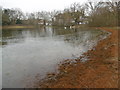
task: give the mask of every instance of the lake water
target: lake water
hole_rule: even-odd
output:
[[[27,84],[34,81],[36,75],[39,74],[39,75],[41,79],[45,77],[45,75],[49,72],[54,72],[56,69],[58,63],[66,59],[72,59],[77,58],[85,52],[90,49],[95,45],[96,45],[98,40],[105,38],[108,34],[109,33],[98,30],[92,30],[88,28],[84,29],[65,29],[61,28],[43,27],[45,28],[33,29],[19,29],[3,30],[2,35],[2,60],[2,71],[3,69],[2,76],[2,84],[3,88],[22,88],[26,87],[26,83]]]

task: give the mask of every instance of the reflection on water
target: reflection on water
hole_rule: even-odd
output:
[[[3,30],[2,35],[3,33],[3,41],[2,39],[3,45],[3,88],[11,88],[15,87],[16,88],[20,88],[25,87],[26,81],[30,81],[26,79],[30,78],[32,80],[36,74],[40,74],[40,77],[43,78],[46,74],[47,72],[51,72],[55,70],[56,64],[65,59],[77,58],[78,57],[83,53],[92,48],[101,37],[106,36],[105,32],[98,30],[82,29],[84,30],[79,29],[73,30],[67,29],[65,30],[61,28],[43,27],[45,28],[31,30],[29,29],[8,30]]]

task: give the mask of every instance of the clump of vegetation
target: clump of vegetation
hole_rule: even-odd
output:
[[[120,2],[108,1],[106,2],[88,2],[83,4],[75,3],[71,4],[68,8],[66,8],[62,11],[55,11],[55,10],[51,12],[41,11],[42,12],[26,13],[27,14],[23,13],[20,9],[2,9],[2,25],[14,25],[18,24],[25,25],[46,25],[63,26],[69,27],[71,26],[80,25],[95,26],[99,27],[97,26],[116,26],[120,25],[120,20],[117,19],[120,19],[119,15],[120,11],[120,7],[119,6]]]

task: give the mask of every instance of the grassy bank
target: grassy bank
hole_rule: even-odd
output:
[[[3,30],[4,29],[18,29],[31,28],[35,28],[35,26],[27,25],[29,26],[25,25],[27,26],[23,25],[12,25],[10,26],[1,26]]]
[[[61,63],[58,67],[59,72],[58,74],[52,73],[48,74],[48,75],[41,83],[41,81],[35,84],[35,87],[48,88],[118,88],[118,51],[118,30],[111,28],[98,28],[104,30],[111,32],[111,35],[107,38],[103,40],[98,42],[97,46],[94,47],[94,49],[90,50],[87,52],[83,54],[85,58],[87,56],[89,60],[88,61],[83,63],[81,62],[81,58],[77,59],[74,60],[77,62],[73,63],[70,63],[69,60],[66,60]]]

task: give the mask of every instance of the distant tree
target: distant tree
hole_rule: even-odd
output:
[[[53,26],[54,25],[56,24],[55,21],[55,16],[59,14],[60,12],[61,11],[57,11],[53,10],[55,11],[49,12],[50,20]]]
[[[2,25],[9,25],[10,23],[10,22],[9,9],[4,9],[2,12]]]
[[[64,11],[60,13],[55,16],[55,24],[59,25],[60,26],[64,26],[79,25],[81,23],[83,23],[85,19],[85,7],[84,9],[83,5],[81,5],[78,3],[75,3],[71,4],[69,8],[64,9]]]
[[[82,19],[84,16],[84,10],[80,4],[78,3],[73,3],[72,5],[71,3],[70,9],[73,21],[76,22],[73,24],[78,25],[81,21],[82,23]]]
[[[118,26],[120,26],[120,2],[119,0],[117,8],[118,16]]]
[[[46,25],[49,20],[49,12],[43,11],[40,13],[41,19],[43,19],[43,25]]]
[[[28,20],[30,25],[35,25],[36,24],[35,19],[35,13],[32,13],[28,14]]]
[[[116,26],[117,25],[118,13],[117,15],[117,10],[116,6],[117,8],[117,4],[118,3],[109,1],[107,2],[89,2],[84,5],[86,5],[89,12],[89,20],[88,18],[89,22],[89,26]]]
[[[2,14],[2,24],[5,25],[11,25],[9,24],[13,25],[17,23],[18,23],[18,21],[22,20],[23,16],[23,14],[21,10],[19,9],[3,9]]]
[[[11,9],[2,9],[2,11],[0,13],[2,16],[2,25],[13,25],[17,24],[34,25],[40,25],[38,24],[46,25],[48,24],[60,26],[67,26],[83,24],[87,24],[89,26],[115,26],[120,25],[120,2],[116,2],[113,0],[108,0],[105,2],[101,2],[100,0],[95,2],[88,0],[90,1],[86,3],[81,5],[80,3],[75,3],[71,4],[68,8],[66,8],[62,11],[55,11],[55,10],[51,12],[41,11],[37,12],[29,13],[24,14],[21,10],[17,8]]]
[[[22,24],[22,20],[18,19],[16,20],[16,24]]]
[[[0,5],[0,25],[2,25],[2,7]]]

